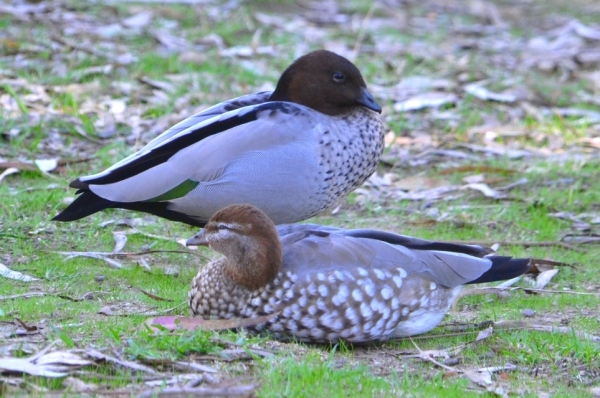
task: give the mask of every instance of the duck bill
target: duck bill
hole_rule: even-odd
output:
[[[191,238],[189,238],[186,242],[186,246],[208,246],[208,241],[206,240],[206,236],[204,230],[201,230],[200,232]]]
[[[359,97],[355,100],[358,104],[378,113],[382,113],[382,108],[375,100],[369,91],[365,87],[361,87],[361,93]]]

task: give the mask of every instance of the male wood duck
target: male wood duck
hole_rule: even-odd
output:
[[[316,215],[359,186],[375,171],[383,150],[383,125],[378,114],[382,110],[367,89],[362,75],[353,63],[331,51],[319,50],[300,57],[282,74],[274,91],[246,95],[215,105],[177,124],[136,152],[101,173],[76,179],[70,185],[80,196],[53,219],[59,221],[77,220],[108,208],[120,208],[144,212],[195,226],[204,226],[213,214],[228,204],[249,203],[261,208],[276,224],[297,222]]]
[[[270,332],[275,338],[317,343],[343,341],[359,343],[423,334],[438,325],[465,284],[490,282],[514,278],[526,272],[530,266],[530,259],[514,259],[510,257],[490,255],[491,250],[482,246],[454,244],[429,241],[377,230],[365,229],[348,230],[320,225],[284,225],[277,227],[262,211],[251,205],[231,205],[217,212],[199,234],[188,240],[188,245],[207,245],[225,256],[207,264],[194,278],[189,295],[189,304],[193,315],[205,318],[241,318],[277,314],[267,322],[257,326],[254,330]]]

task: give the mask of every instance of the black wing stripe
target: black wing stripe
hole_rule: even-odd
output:
[[[102,185],[114,183],[130,178],[166,161],[179,151],[200,141],[208,137],[247,123],[257,120],[257,114],[262,111],[267,110],[286,110],[286,104],[279,102],[271,102],[255,106],[253,110],[224,119],[216,121],[193,131],[172,141],[165,143],[125,165],[105,175],[92,180],[83,181],[87,184],[93,184]]]
[[[417,250],[426,250],[443,251],[471,255],[477,257],[482,257],[492,252],[490,249],[475,245],[469,245],[430,241],[396,234],[383,231],[363,229],[356,229],[342,232],[345,235],[360,238],[365,238],[378,240],[397,245],[401,245],[410,249]]]

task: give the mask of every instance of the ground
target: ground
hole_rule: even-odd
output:
[[[600,4],[592,1],[348,1],[263,1],[87,2],[58,0],[50,2],[16,1],[0,5],[0,379],[0,394],[11,396],[218,396],[477,396],[600,396],[600,237],[600,161]],[[536,258],[536,272],[506,286],[468,289],[439,327],[424,336],[366,346],[315,346],[283,342],[227,330],[220,323],[200,330],[151,330],[143,322],[158,316],[187,316],[186,294],[192,277],[214,252],[189,250],[180,243],[197,231],[187,226],[122,210],[106,211],[77,222],[57,224],[49,220],[76,196],[67,184],[79,176],[99,172],[139,148],[174,123],[206,107],[241,94],[273,88],[279,75],[297,56],[324,47],[354,60],[382,108],[387,130],[386,151],[376,176],[330,211],[310,221],[346,227],[374,227],[430,239],[492,244],[500,254]]]

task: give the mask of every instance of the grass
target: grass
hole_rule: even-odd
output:
[[[126,267],[114,269],[101,260],[79,257],[68,260],[57,251],[113,251],[113,232],[130,229],[121,225],[100,226],[105,221],[141,215],[118,210],[106,211],[75,223],[57,224],[49,220],[75,195],[67,183],[79,176],[101,171],[135,150],[130,139],[132,118],[142,120],[142,143],[152,138],[147,131],[158,118],[253,91],[266,82],[275,83],[280,71],[294,59],[298,47],[303,52],[324,45],[317,36],[267,27],[262,33],[260,45],[276,44],[281,52],[277,57],[246,60],[219,57],[217,47],[201,44],[207,34],[218,33],[226,46],[249,45],[259,24],[253,19],[255,8],[266,14],[275,9],[291,21],[301,12],[292,2],[263,2],[214,15],[202,8],[159,6],[152,9],[156,16],[150,27],[166,29],[189,40],[206,62],[180,62],[178,54],[165,52],[147,28],[113,39],[138,58],[134,63],[115,67],[108,75],[76,74],[89,67],[106,65],[108,59],[67,49],[30,52],[21,68],[12,68],[9,44],[4,44],[0,68],[28,81],[28,86],[0,85],[0,96],[15,105],[0,118],[0,157],[16,161],[55,157],[68,160],[90,158],[85,162],[68,164],[49,176],[31,170],[7,177],[0,185],[0,261],[12,269],[40,278],[31,284],[0,278],[0,297],[41,291],[47,295],[0,301],[0,354],[17,339],[1,328],[14,328],[16,318],[41,332],[36,338],[24,339],[10,355],[24,357],[52,342],[59,348],[93,348],[113,350],[127,360],[148,363],[155,361],[195,361],[217,367],[224,378],[248,377],[262,381],[260,396],[474,396],[482,393],[472,381],[405,354],[416,350],[411,340],[375,344],[369,347],[319,346],[277,342],[239,332],[210,332],[152,333],[140,326],[151,311],[187,316],[186,295],[191,280],[211,251],[187,252],[174,240],[192,236],[194,228],[152,218],[136,228],[143,232],[129,234],[125,252],[147,254],[118,258]],[[574,231],[571,222],[550,215],[559,212],[597,212],[600,201],[600,164],[579,147],[574,157],[513,159],[488,156],[475,161],[443,159],[434,164],[382,166],[380,172],[392,172],[401,179],[414,174],[458,184],[473,171],[439,174],[442,170],[466,165],[511,170],[515,173],[484,173],[507,184],[525,176],[529,182],[510,191],[511,200],[494,200],[467,190],[456,200],[425,204],[384,196],[366,200],[354,192],[336,216],[325,214],[310,221],[340,226],[381,228],[430,239],[540,242],[561,240],[568,233],[594,234],[598,230],[594,224],[589,231]],[[439,350],[469,343],[457,357],[461,370],[514,363],[519,370],[495,374],[494,381],[512,394],[534,396],[543,391],[559,396],[588,396],[590,386],[598,386],[600,346],[577,335],[523,330],[496,330],[490,338],[471,344],[476,333],[452,337],[446,333],[455,322],[523,320],[523,309],[536,310],[532,322],[572,327],[573,331],[597,334],[600,327],[599,296],[572,295],[567,292],[598,293],[600,249],[588,244],[584,253],[559,247],[501,246],[501,254],[537,257],[576,265],[561,269],[548,288],[563,293],[531,294],[516,290],[506,297],[470,296],[462,299],[440,327],[415,342],[422,350]],[[510,148],[549,146],[562,139],[561,151],[573,147],[590,132],[567,118],[512,117],[513,109],[465,96],[451,111],[459,117],[455,125],[428,117],[430,113],[386,114],[387,126],[399,137],[412,137],[414,132],[428,133],[443,148],[459,150],[464,143],[482,144],[472,130],[493,117],[523,134],[498,138],[497,143]],[[356,61],[367,82],[394,86],[404,75],[454,78],[464,72],[468,81],[504,76],[508,73],[478,51],[448,55],[445,61],[408,52],[402,59],[371,52],[376,39],[396,40],[406,46],[417,40],[441,47],[453,43],[446,33],[452,23],[443,15],[434,31],[399,29],[384,25],[366,33],[365,52]],[[580,80],[562,83],[559,72],[549,75],[530,70],[518,76],[547,106],[580,106],[575,96],[585,87]],[[117,123],[115,136],[99,143],[83,138],[79,129],[98,142],[95,125],[100,113],[90,109],[90,103],[126,97],[129,113]],[[116,390],[144,382],[143,375],[104,364],[80,379]],[[42,23],[31,26],[1,15],[0,27],[9,29],[20,49],[46,43],[50,26]],[[85,13],[107,25],[134,14],[146,6],[107,6],[76,2],[70,10]],[[45,390],[65,392],[65,379],[52,380],[24,375],[22,390],[10,390],[0,378],[0,393],[44,395]],[[315,25],[325,39],[353,49],[358,30]],[[51,98],[48,104],[57,114],[29,107],[29,95],[36,93],[35,84],[43,87]],[[175,90],[160,98],[138,80],[140,76],[172,83]],[[354,1],[342,8],[360,22],[372,5]],[[530,37],[540,33],[540,29],[513,21],[512,34]],[[250,357],[243,361],[220,357],[233,344]],[[412,17],[434,18],[437,11],[425,5],[412,7]],[[97,83],[95,90],[53,90],[57,85]],[[256,347],[274,348],[276,354],[263,359],[252,353]],[[111,316],[98,313],[109,306],[114,311],[132,311],[128,316]],[[114,82],[131,83],[131,96],[115,89]],[[473,15],[461,15],[461,24],[477,24]],[[373,18],[385,18],[387,13],[375,4]],[[140,256],[150,264],[150,271],[136,264]],[[183,107],[177,103],[186,93],[192,96]],[[545,13],[568,12],[556,5]],[[138,289],[166,300],[159,302]],[[467,55],[466,67],[456,60]],[[529,287],[523,280],[516,286]]]

